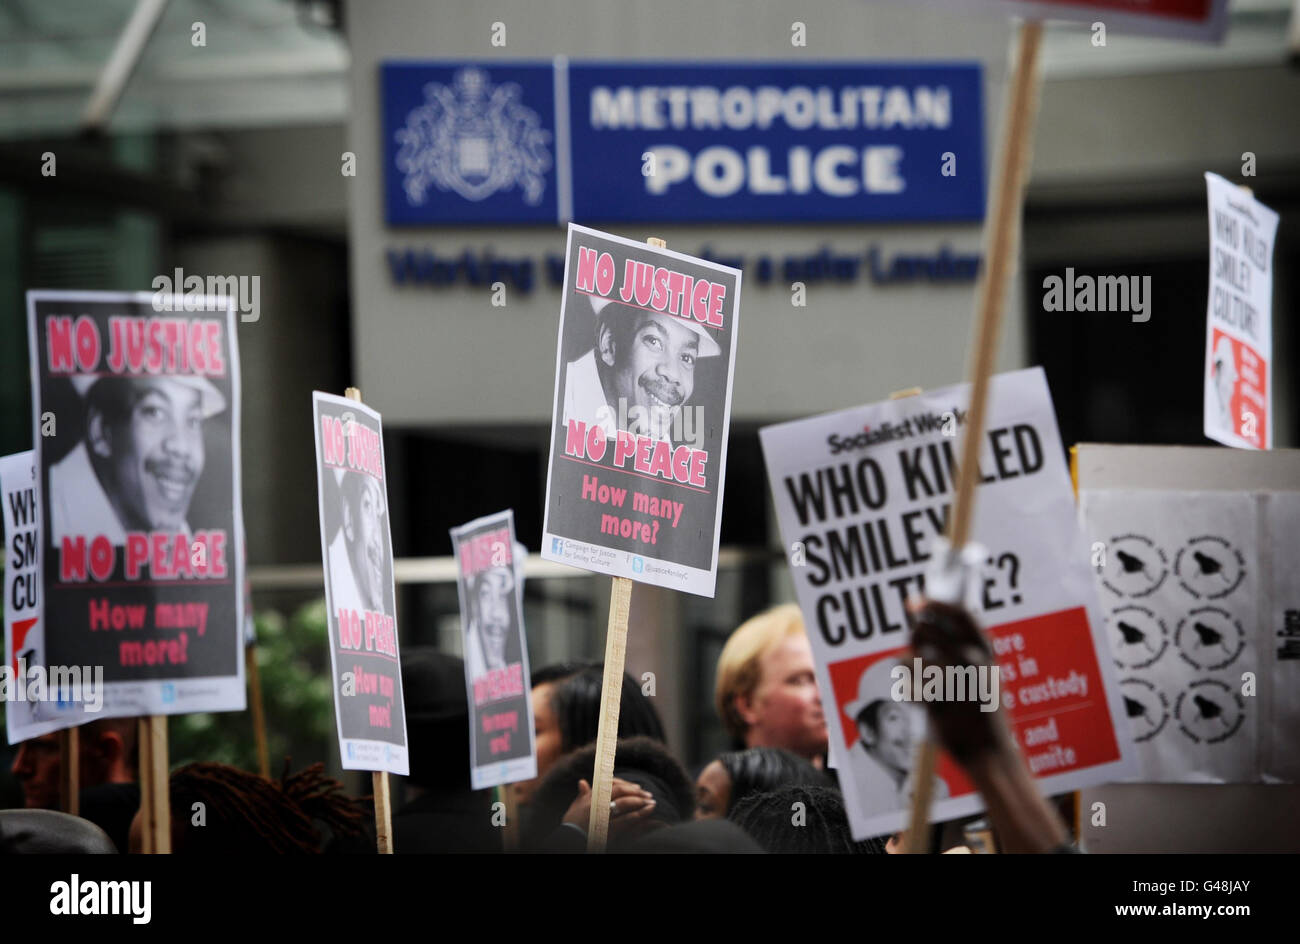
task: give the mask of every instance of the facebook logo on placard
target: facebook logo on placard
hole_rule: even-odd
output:
[[[560,538],[552,538],[552,548],[551,546],[552,553],[558,555],[563,553],[564,540]]]
[[[355,752],[354,749],[354,744],[351,742],[347,742],[347,756],[348,760],[353,760]]]
[[[163,683],[161,690],[161,696],[163,704],[169,704],[175,702],[175,686],[171,683]]]
[[[642,573],[644,569],[644,559],[639,556],[633,558],[632,567],[634,573]]]

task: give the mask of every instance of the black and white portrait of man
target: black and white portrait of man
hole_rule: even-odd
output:
[[[391,579],[386,553],[388,529],[386,501],[382,483],[372,476],[353,470],[337,473],[341,496],[340,522],[329,550],[333,598],[345,606],[354,603],[369,611],[391,613],[388,601]]]
[[[884,658],[868,666],[859,679],[858,698],[844,705],[844,713],[855,722],[857,739],[848,750],[848,764],[852,767],[860,806],[866,816],[908,808],[914,785],[911,774],[916,747],[923,735],[923,710],[914,703],[894,700],[891,695],[893,659]],[[935,777],[933,799],[949,797],[948,787],[942,778]]]
[[[494,566],[481,571],[468,581],[470,622],[466,630],[465,651],[471,677],[476,677],[490,671],[503,670],[509,665],[520,661],[516,615],[516,580],[514,570],[508,566]]]
[[[1238,375],[1232,341],[1227,335],[1220,335],[1214,349],[1213,362],[1213,386],[1219,426],[1224,429],[1234,430],[1235,426],[1231,408]]]
[[[71,381],[84,406],[84,433],[79,444],[49,468],[50,540],[56,547],[64,537],[79,535],[105,535],[116,545],[124,545],[127,531],[164,531],[190,533],[190,506],[205,465],[204,422],[227,409],[226,398],[208,379],[190,376],[108,377],[78,376]]]
[[[699,359],[720,356],[721,348],[708,329],[694,321],[659,312],[644,310],[593,296],[586,296],[596,313],[595,344],[589,351],[566,365],[563,418],[566,425],[570,419],[601,426],[611,438],[620,428],[665,440],[685,438],[683,411],[693,406],[692,396],[696,391],[696,367]]]

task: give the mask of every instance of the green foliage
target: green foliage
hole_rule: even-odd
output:
[[[272,777],[280,775],[285,756],[293,756],[295,770],[327,757],[334,730],[333,708],[328,665],[327,613],[324,598],[300,607],[287,620],[276,610],[256,613],[257,639],[256,654],[266,718]],[[196,761],[214,761],[257,771],[257,758],[251,707],[244,712],[174,715],[168,728],[172,768]]]

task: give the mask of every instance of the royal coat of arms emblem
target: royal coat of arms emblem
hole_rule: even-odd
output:
[[[404,126],[394,135],[400,147],[394,162],[404,177],[403,187],[410,204],[423,206],[432,187],[456,193],[469,201],[481,201],[497,192],[519,187],[526,203],[535,206],[541,202],[552,160],[548,145],[553,136],[541,124],[538,114],[522,104],[522,90],[517,83],[493,84],[485,70],[469,66],[456,72],[451,86],[433,82],[424,85],[425,103],[411,110]]]

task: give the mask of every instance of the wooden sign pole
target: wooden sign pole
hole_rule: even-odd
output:
[[[387,771],[373,771],[372,775],[377,841],[377,849],[380,854],[393,854],[392,838],[392,820],[390,779]],[[345,391],[345,398],[359,403],[362,402],[361,391],[355,387],[348,387]]]
[[[390,778],[387,771],[374,771],[372,776],[376,823],[377,847],[379,854],[393,854]]]
[[[607,633],[599,722],[593,778],[588,836],[588,852],[603,852],[606,846],[612,790],[612,781],[617,739],[626,651],[626,642],[632,590],[631,578],[613,577]]]
[[[60,795],[62,811],[75,816],[79,814],[79,730],[76,726],[58,731],[58,741],[60,756]]]
[[[495,800],[503,804],[505,815],[505,824],[502,830],[503,836],[503,850],[507,853],[513,853],[518,851],[519,843],[519,823],[517,818],[518,806],[515,801],[509,783],[495,787]]]
[[[259,775],[270,780],[269,752],[267,738],[265,716],[259,672],[256,657],[256,642],[245,647],[246,671],[250,705],[253,721]]]
[[[156,854],[169,854],[171,850],[171,824],[169,778],[168,719],[166,715],[153,715],[148,718],[150,729],[150,753],[153,800],[154,850]]]
[[[1039,87],[1038,60],[1043,24],[1033,20],[1023,22],[1003,125],[1002,151],[993,188],[991,212],[986,233],[987,248],[979,289],[970,370],[972,389],[948,537],[953,553],[960,553],[969,537],[981,439],[986,421],[988,389],[995,359],[1008,279],[1018,253],[1019,227]],[[926,844],[918,841],[927,831],[936,755],[934,740],[928,738],[919,746],[913,767],[914,788],[909,828],[903,842],[906,852],[926,852]]]
[[[137,738],[139,761],[139,777],[141,793],[142,851],[146,854],[169,854],[171,850],[171,828],[167,715],[152,715],[138,719]]]
[[[614,763],[617,741],[626,652],[627,631],[632,591],[632,579],[613,576],[607,633],[595,765],[591,787],[591,804],[588,831],[588,852],[603,852],[607,843]],[[649,245],[659,248],[667,247],[664,240],[652,237],[646,240]]]
[[[141,797],[140,815],[141,819],[141,853],[151,855],[154,851],[154,835],[152,811],[153,805],[153,782],[150,772],[150,734],[148,717],[140,717],[137,722],[138,777]]]

